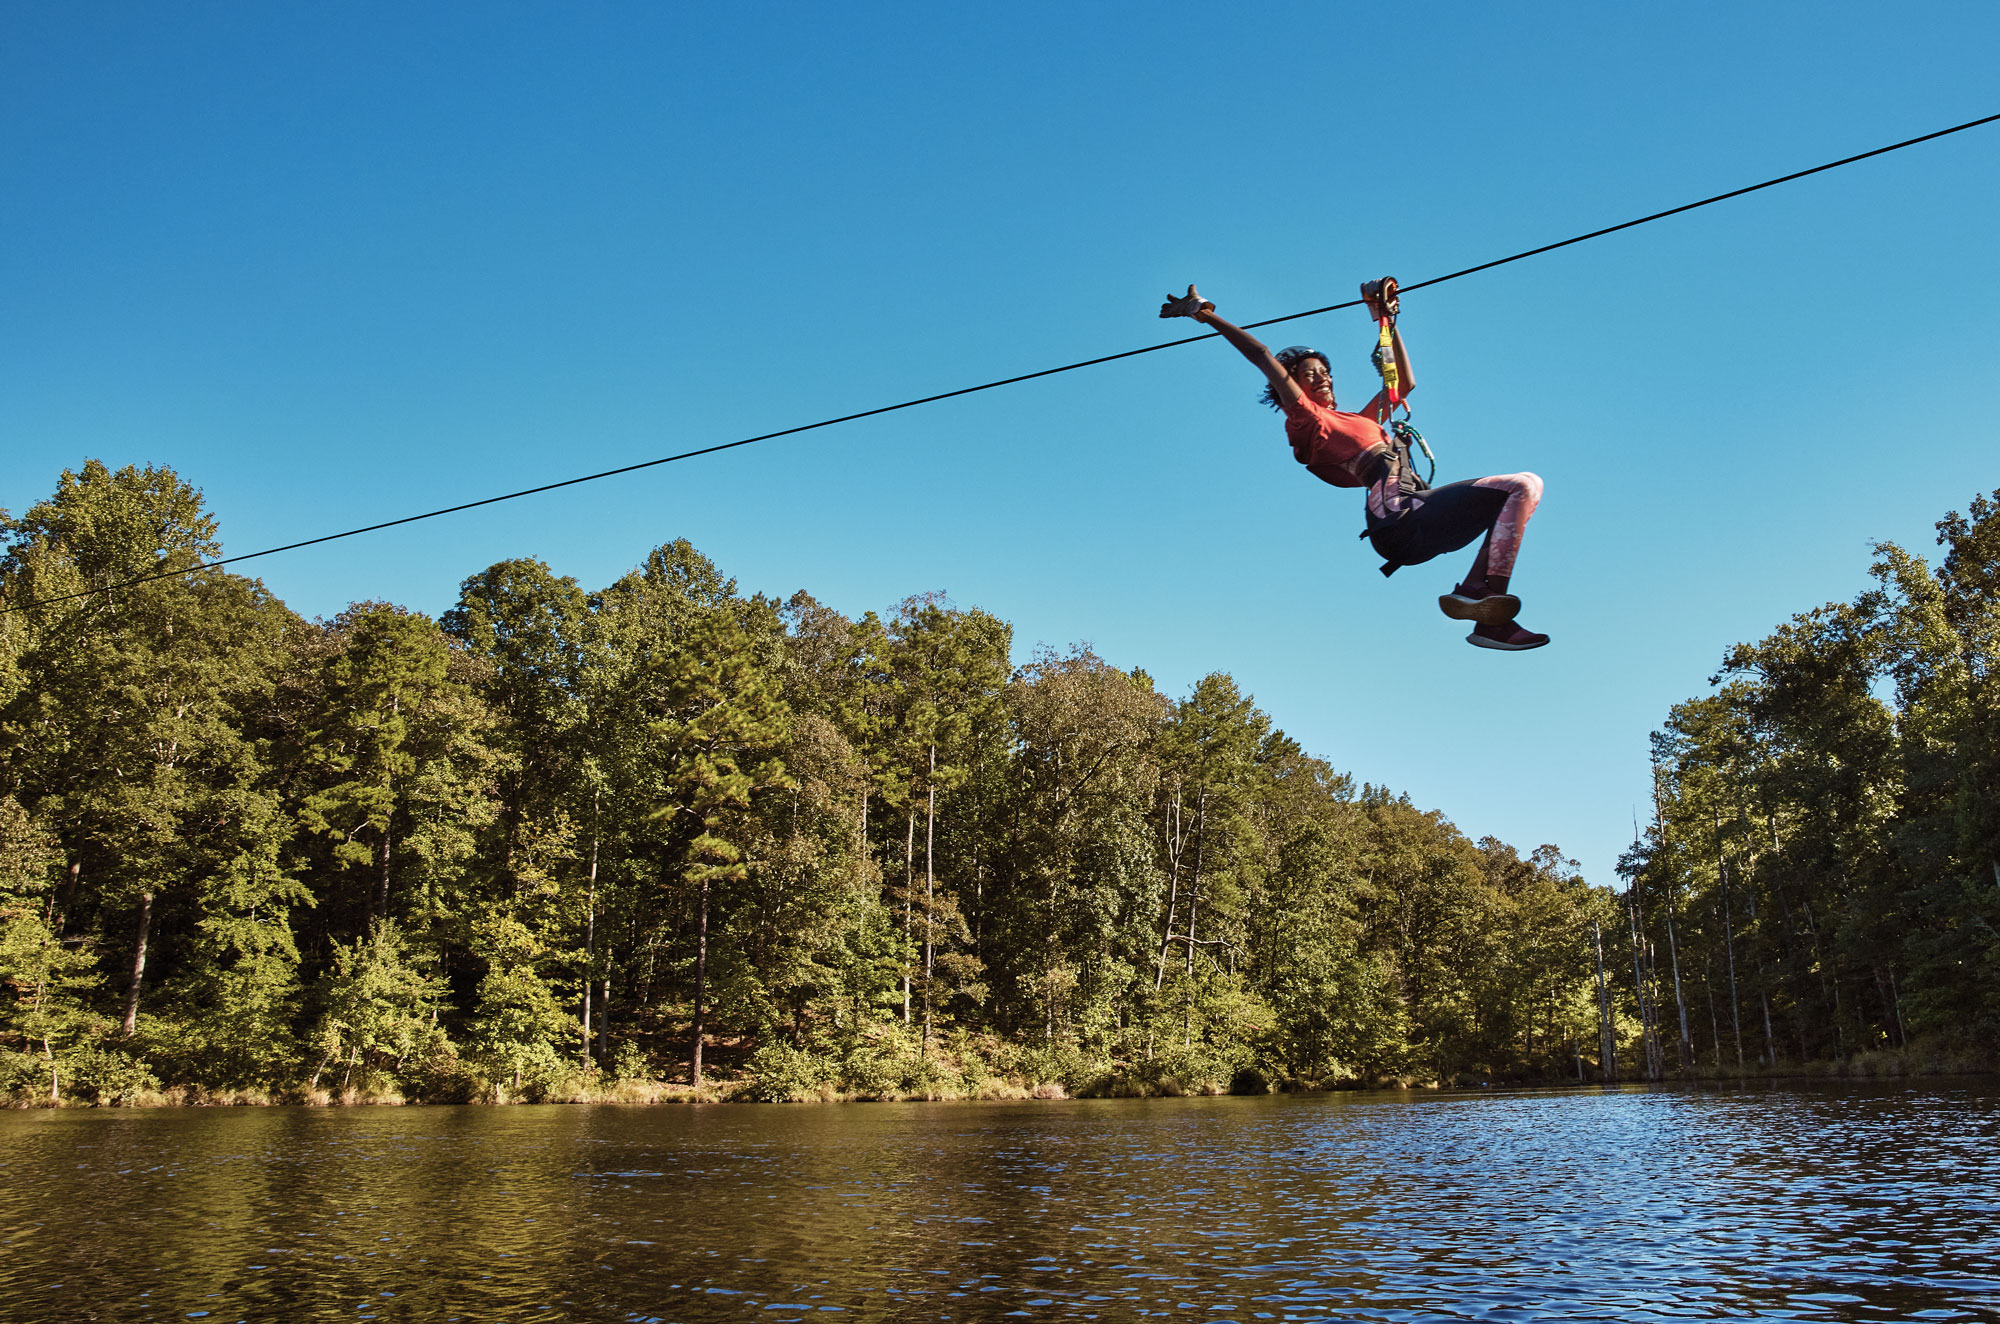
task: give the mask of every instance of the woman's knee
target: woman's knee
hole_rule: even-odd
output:
[[[1543,481],[1537,473],[1525,472],[1491,476],[1475,480],[1475,485],[1505,491],[1512,495],[1517,495],[1530,505],[1538,503],[1544,491]]]

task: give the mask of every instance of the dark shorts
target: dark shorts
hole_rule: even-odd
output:
[[[1386,562],[1401,565],[1415,565],[1464,547],[1489,532],[1510,494],[1505,490],[1475,486],[1471,479],[1422,492],[1420,505],[1388,521],[1368,516],[1369,540]]]

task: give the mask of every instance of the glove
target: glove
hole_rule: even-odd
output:
[[[1194,317],[1201,312],[1214,310],[1216,305],[1200,296],[1194,285],[1190,284],[1186,295],[1182,296],[1169,295],[1163,303],[1159,314],[1160,318],[1187,317]]]

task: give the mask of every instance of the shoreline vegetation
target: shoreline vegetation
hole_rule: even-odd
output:
[[[1013,663],[1011,626],[934,592],[852,619],[811,598],[748,596],[685,540],[664,544],[614,584],[592,590],[523,558],[466,577],[457,603],[437,620],[390,603],[357,602],[330,620],[303,620],[251,578],[197,567],[223,550],[200,493],[171,471],[90,462],[18,519],[0,514],[0,1102],[16,1106],[1146,1097],[1316,1089],[1918,1076],[1993,1070],[2000,1014],[2000,509],[1983,497],[1941,522],[1938,567],[1888,544],[1876,548],[1876,588],[1730,651],[1711,695],[1675,706],[1654,742],[1655,817],[1619,865],[1624,891],[1589,882],[1558,848],[1469,839],[1446,817],[1310,755],[1220,671],[1177,698],[1079,644]]]
[[[1208,1080],[1188,1087],[1179,1082],[1112,1076],[1073,1092],[1061,1082],[986,1081],[975,1087],[945,1088],[930,1092],[843,1092],[828,1084],[810,1093],[780,1092],[750,1077],[711,1080],[700,1087],[664,1080],[586,1082],[575,1080],[522,1097],[491,1089],[483,1096],[449,1100],[408,1098],[392,1089],[349,1087],[345,1090],[211,1089],[195,1085],[142,1090],[112,1103],[17,1094],[0,1104],[7,1109],[269,1107],[349,1108],[423,1106],[670,1106],[690,1104],[962,1102],[1007,1102],[1250,1096],[1286,1093],[1425,1092],[1480,1089],[1492,1091],[1602,1088],[1606,1083],[1595,1073],[1581,1080],[1486,1080],[1468,1073],[1451,1082],[1405,1078],[1238,1080],[1224,1086]],[[2000,1079],[2000,1059],[1970,1053],[1888,1050],[1857,1055],[1851,1060],[1759,1065],[1716,1073],[1626,1083],[1685,1088],[1732,1086]]]

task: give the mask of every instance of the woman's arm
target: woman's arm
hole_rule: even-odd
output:
[[[1399,377],[1399,392],[1401,397],[1406,398],[1413,393],[1415,386],[1414,377],[1399,326],[1392,321],[1391,330],[1393,350]]]
[[[1266,376],[1281,406],[1296,406],[1304,398],[1300,388],[1265,345],[1247,332],[1217,315],[1213,303],[1202,298],[1191,283],[1186,296],[1170,296],[1162,305],[1160,316],[1164,318],[1185,316],[1212,327]]]
[[[1398,326],[1391,323],[1392,346],[1399,378],[1398,389],[1400,399],[1407,399],[1414,389],[1414,382],[1406,350]],[[1392,407],[1386,389],[1377,393],[1359,412],[1379,422],[1386,422]]]

